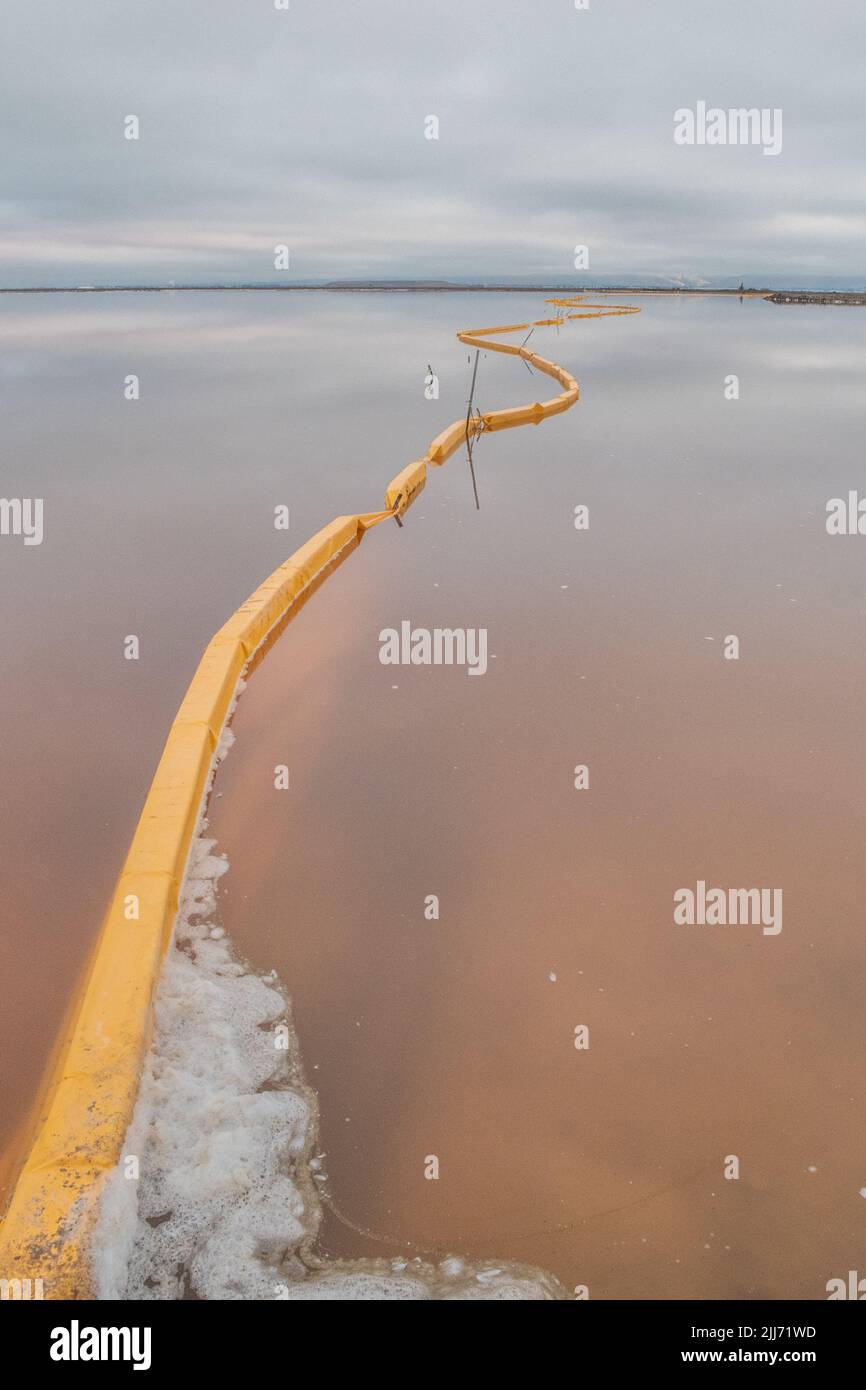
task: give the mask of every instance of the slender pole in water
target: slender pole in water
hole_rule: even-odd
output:
[[[530,375],[534,375],[534,371],[530,364],[526,359],[527,358],[521,356],[524,365],[530,374]],[[520,345],[522,349],[531,336],[535,329],[530,329],[530,331]]]
[[[469,429],[479,359],[480,349],[476,349],[476,353],[466,419],[466,441],[470,471],[474,493],[476,509],[480,510],[476,479],[474,470],[473,457]]]

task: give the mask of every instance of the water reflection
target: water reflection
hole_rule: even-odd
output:
[[[381,526],[314,597],[253,676],[234,723],[239,742],[218,777],[211,824],[232,864],[222,892],[223,923],[254,962],[277,969],[291,991],[310,1079],[319,1088],[333,1195],[352,1222],[386,1238],[381,1244],[330,1217],[323,1237],[332,1254],[387,1254],[389,1241],[535,1262],[600,1297],[821,1297],[827,1279],[857,1266],[864,1206],[860,895],[864,578],[856,543],[826,538],[823,504],[860,476],[862,319],[826,311],[676,300],[647,303],[639,316],[566,326],[551,353],[580,379],[581,403],[546,426],[480,439],[472,459],[486,504],[479,514],[459,458],[433,476],[401,529]],[[5,581],[20,600],[4,612],[7,648],[17,653],[4,687],[4,907],[16,930],[5,934],[2,982],[11,1047],[2,1062],[10,1126],[31,1092],[71,979],[111,889],[171,717],[207,637],[286,551],[272,508],[288,502],[297,543],[335,514],[374,503],[394,471],[466,405],[467,364],[452,331],[467,324],[537,316],[534,299],[438,296],[170,301],[17,308],[0,333],[24,354],[4,389],[10,410],[11,493],[46,497],[46,543],[36,551],[0,549]],[[785,931],[673,927],[672,892],[695,881],[783,885]],[[458,668],[382,667],[377,634],[406,618],[420,626],[487,627],[491,660],[483,681]],[[475,398],[483,411],[524,399],[527,384],[516,363],[481,353]],[[143,362],[141,402],[121,397],[131,351]],[[125,633],[142,634],[142,659],[133,670],[121,657]],[[423,399],[428,362],[440,373],[440,401]],[[722,639],[740,635],[740,663],[722,661]],[[275,764],[290,766],[290,792],[273,789]],[[590,766],[590,790],[574,791],[574,765]],[[740,375],[740,401],[724,400],[724,377]],[[590,529],[574,531],[574,506],[589,507]],[[729,1154],[740,1156],[740,1180],[722,1177]],[[572,1045],[579,1024],[591,1030],[588,1052]],[[441,901],[437,922],[423,915],[430,893]],[[435,1153],[440,1179],[423,1176]]]
[[[239,744],[223,770],[212,824],[230,858],[223,919],[244,950],[289,982],[311,1078],[320,1090],[328,1164],[337,1205],[369,1238],[331,1218],[324,1239],[331,1254],[368,1254],[417,1246],[532,1261],[602,1297],[814,1297],[856,1251],[863,1124],[860,1054],[864,1030],[857,989],[857,824],[864,755],[857,735],[862,582],[854,554],[831,550],[822,528],[826,462],[816,448],[832,408],[838,445],[834,471],[855,468],[857,398],[816,381],[806,409],[798,384],[771,363],[791,324],[755,303],[751,319],[714,303],[653,307],[652,352],[606,323],[566,335],[583,401],[561,426],[482,443],[476,454],[492,502],[478,518],[457,470],[433,477],[403,531],[371,537],[360,560],[334,577],[257,674],[235,720]],[[784,885],[786,929],[774,940],[751,928],[674,928],[672,891],[702,876],[719,883]],[[455,669],[380,666],[377,634],[407,617],[416,625],[487,626],[494,660],[484,682]],[[730,360],[747,364],[751,399],[726,404],[722,386]],[[489,409],[520,391],[518,374],[489,381]],[[744,651],[736,667],[722,661],[722,638],[736,630]],[[291,765],[291,793],[271,790],[275,763]],[[590,505],[590,531],[574,534],[574,504]],[[574,792],[574,764],[591,766],[591,790]],[[577,1024],[589,1026],[590,1050],[573,1048]],[[740,1180],[724,1179],[727,1156],[739,1157]],[[429,894],[440,897],[439,921],[424,918]],[[428,1156],[439,1158],[439,1180],[424,1177]],[[812,321],[806,337],[841,331]]]

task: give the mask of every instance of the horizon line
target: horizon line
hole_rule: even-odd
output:
[[[144,284],[118,283],[98,285],[0,285],[0,294],[33,293],[70,293],[268,291],[284,292],[295,291],[377,289],[390,290],[456,292],[478,291],[489,292],[546,292],[550,290],[591,293],[611,293],[618,292],[664,294],[674,293],[739,295],[794,292],[799,293],[857,293],[848,288],[830,285],[815,287],[788,285],[780,288],[764,285],[717,286],[709,285],[646,285],[624,282],[609,284],[569,284],[557,281],[513,284],[472,281],[460,282],[419,279],[360,279],[312,281],[283,284],[269,282],[149,283]]]

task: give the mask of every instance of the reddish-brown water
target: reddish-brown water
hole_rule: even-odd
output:
[[[372,1240],[329,1218],[324,1245],[333,1254],[396,1253],[402,1244],[533,1261],[598,1297],[822,1297],[827,1279],[857,1266],[864,1222],[863,1012],[859,848],[864,756],[859,730],[864,689],[862,571],[855,539],[832,542],[823,529],[824,500],[854,475],[841,428],[836,460],[809,455],[809,433],[830,432],[838,385],[812,372],[812,401],[764,363],[764,404],[723,401],[721,368],[688,360],[707,351],[711,326],[737,314],[750,367],[759,350],[750,333],[801,327],[761,306],[712,305],[672,319],[680,364],[589,377],[579,364],[593,350],[637,356],[630,323],[615,326],[616,348],[601,343],[610,323],[568,335],[551,354],[578,368],[584,403],[558,425],[486,441],[477,455],[483,510],[473,513],[465,464],[433,478],[400,532],[378,533],[327,583],[255,674],[234,723],[239,742],[219,777],[211,824],[233,865],[224,883],[223,922],[245,952],[288,982],[311,1079],[319,1087],[333,1199],[352,1223],[388,1240]],[[454,668],[381,666],[378,633],[407,617],[417,627],[487,627],[493,659],[483,679]],[[781,887],[784,928],[674,925],[672,893],[703,878],[709,885]],[[590,532],[573,530],[576,503],[591,505]],[[590,790],[573,789],[575,764],[590,765]],[[727,634],[740,636],[741,660],[723,659]],[[290,766],[290,790],[273,788],[275,765]],[[425,919],[426,895],[439,895],[440,920]],[[588,1025],[590,1049],[575,1050],[574,1028]],[[739,1157],[740,1179],[724,1178],[727,1156]],[[439,1157],[439,1180],[424,1177],[429,1155]],[[495,404],[510,395],[498,373]],[[515,370],[510,398],[527,387]]]
[[[861,1266],[866,1202],[861,872],[864,539],[827,537],[823,507],[861,479],[863,331],[854,316],[730,301],[648,302],[635,318],[580,323],[533,345],[576,373],[583,400],[564,418],[480,441],[476,455],[482,511],[475,513],[465,461],[435,473],[400,530],[380,526],[321,588],[254,672],[233,724],[238,741],[217,779],[210,824],[232,865],[221,886],[222,920],[242,951],[289,986],[309,1078],[319,1091],[332,1199],[361,1234],[329,1215],[322,1240],[330,1254],[395,1254],[407,1245],[538,1263],[595,1297],[823,1297],[827,1279]],[[22,812],[14,818],[11,895],[19,929],[3,992],[22,1001],[11,1025],[26,1064],[11,1075],[20,1102],[67,978],[119,863],[169,719],[201,644],[281,553],[258,513],[291,502],[293,544],[339,511],[375,505],[385,481],[459,411],[469,366],[450,329],[538,315],[531,297],[362,297],[317,303],[288,324],[268,306],[210,325],[224,388],[215,424],[186,399],[160,420],[185,426],[171,456],[187,469],[140,493],[140,513],[114,541],[125,595],[94,577],[89,651],[65,657],[51,588],[36,609],[59,633],[28,636],[30,706],[17,714]],[[379,632],[406,619],[416,627],[486,627],[492,659],[483,678],[457,668],[380,665]],[[710,885],[783,889],[784,929],[674,925],[673,893],[702,879]],[[230,418],[268,351],[245,348],[250,321],[279,357],[291,410]],[[489,410],[537,395],[520,364],[481,357],[479,404]],[[134,694],[113,642],[159,615],[153,662]],[[120,409],[112,441],[135,478],[157,442],[120,431]],[[63,728],[40,779],[33,764],[47,728]],[[280,426],[298,432],[284,475],[274,456]],[[448,385],[439,403],[422,397],[428,360]],[[234,467],[245,427],[257,441],[255,465]],[[740,375],[741,400],[724,400],[724,377]],[[590,506],[590,530],[574,530],[574,507]],[[722,657],[729,633],[740,636],[740,661]],[[589,765],[590,789],[574,790],[575,765]],[[290,767],[290,789],[274,789],[275,765]],[[424,918],[427,895],[440,897],[439,921]],[[727,1155],[739,1156],[740,1179],[724,1178]],[[574,1048],[576,1026],[589,1027],[589,1050]],[[155,571],[144,559],[158,538],[163,551]],[[94,544],[108,530],[88,508]],[[439,1157],[439,1180],[424,1178],[429,1155]],[[82,728],[63,725],[71,699]]]

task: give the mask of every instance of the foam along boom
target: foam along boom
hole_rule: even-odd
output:
[[[498,336],[561,323],[565,319],[599,318],[640,312],[633,306],[592,305],[571,298],[550,300],[561,312],[554,318],[458,333],[465,345],[519,357],[563,387],[552,399],[460,419],[438,434],[423,457],[407,465],[386,487],[384,510],[336,517],[275,570],[239,608],[209,642],[171,727],[89,964],[77,989],[27,1127],[30,1139],[0,1232],[0,1277],[42,1279],[47,1299],[78,1299],[94,1297],[90,1250],[101,1194],[121,1158],[151,1034],[153,998],[161,964],[172,937],[192,842],[203,816],[215,770],[221,734],[237,700],[239,682],[305,599],[358,545],[367,531],[384,520],[402,517],[425,485],[430,467],[441,467],[456,450],[480,434],[536,423],[569,409],[579,399],[578,383],[568,371],[522,346],[496,340]]]

